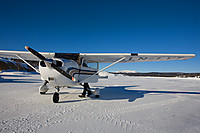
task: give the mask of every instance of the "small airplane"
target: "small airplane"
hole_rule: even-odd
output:
[[[41,79],[44,80],[44,84],[39,87],[40,94],[45,94],[49,90],[47,84],[51,85],[51,86],[55,87],[56,91],[53,95],[53,102],[58,104],[59,100],[59,92],[61,87],[71,87],[79,85],[83,86],[87,90],[91,93],[88,83],[94,83],[98,82],[99,75],[98,74],[108,68],[118,63],[138,62],[157,61],[183,60],[194,58],[196,54],[157,54],[135,53],[58,53],[38,52],[31,48],[27,46],[24,47],[29,51],[10,51],[0,50],[0,57],[20,59],[32,68],[41,75]],[[29,63],[26,61],[39,61],[39,71],[35,68]],[[99,71],[99,63],[112,63],[104,68]],[[100,93],[98,88],[91,92],[98,98]]]

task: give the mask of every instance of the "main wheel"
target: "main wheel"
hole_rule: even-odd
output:
[[[99,95],[95,95],[95,98],[99,98],[100,96]]]
[[[53,101],[54,103],[58,103],[59,99],[59,95],[56,91],[53,95]]]

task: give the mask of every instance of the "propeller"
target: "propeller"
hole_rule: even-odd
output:
[[[51,66],[53,68],[63,75],[64,76],[73,81],[76,81],[76,79],[62,69],[59,67],[55,65],[57,64],[54,64],[52,59],[47,59],[42,55],[38,52],[31,48],[27,46],[25,46],[25,50],[26,49],[41,60],[49,63]]]

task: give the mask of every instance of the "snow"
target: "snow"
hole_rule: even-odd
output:
[[[99,75],[99,77],[108,77],[113,76],[115,75],[108,72],[100,72]]]
[[[82,91],[82,87],[65,88],[61,89],[60,96],[60,102],[56,104],[52,102],[52,95],[55,91],[52,87],[46,95],[40,95],[38,90],[39,86],[44,82],[40,80],[40,75],[31,73],[17,72],[1,72],[0,77],[0,132],[36,132],[41,133],[46,132],[53,133],[57,132],[62,133],[99,132],[114,133],[148,132],[159,133],[186,133],[190,132],[195,133],[199,133],[200,129],[200,79],[194,78],[187,79],[185,78],[161,78],[139,77],[129,77],[109,75],[109,79],[100,79],[98,83],[91,84],[91,88],[99,87],[101,90],[100,99],[90,98],[79,98],[78,96]]]
[[[137,71],[127,70],[124,70],[120,71],[115,71],[115,73],[137,73]]]

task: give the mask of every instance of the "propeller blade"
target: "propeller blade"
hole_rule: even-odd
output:
[[[46,58],[42,55],[33,49],[27,46],[25,46],[25,50],[26,49],[30,52],[41,60],[46,60]]]

